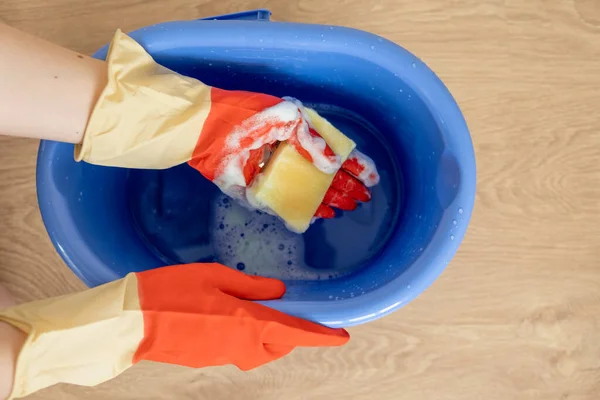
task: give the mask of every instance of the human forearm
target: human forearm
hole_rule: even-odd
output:
[[[85,56],[4,25],[0,24],[0,101],[0,133],[13,136],[41,138],[73,143],[79,143],[82,139],[87,122],[98,97],[106,84],[106,67],[104,62]]]
[[[4,322],[0,321],[0,400],[6,399],[10,392],[13,384],[16,360],[19,352],[22,347],[26,337],[25,333],[10,325]],[[14,300],[4,286],[0,285],[0,310],[14,305]]]
[[[4,322],[0,322],[0,400],[6,399],[10,393],[13,384],[16,360],[26,338],[25,333],[14,327]]]

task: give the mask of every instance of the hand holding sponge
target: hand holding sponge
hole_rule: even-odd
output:
[[[95,164],[134,168],[165,169],[186,162],[230,196],[253,207],[275,214],[282,218],[291,230],[304,233],[314,217],[331,218],[336,215],[331,207],[348,210],[355,209],[357,201],[370,201],[370,193],[366,187],[378,183],[378,174],[371,160],[354,149],[354,143],[312,109],[306,108],[298,100],[244,91],[228,91],[206,85],[196,79],[180,75],[156,63],[143,47],[122,32],[117,30],[108,53],[108,83],[96,104],[88,123],[82,144],[76,147],[75,158]]]

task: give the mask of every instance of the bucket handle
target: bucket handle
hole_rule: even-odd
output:
[[[256,9],[242,12],[209,17],[205,18],[201,18],[200,20],[244,20],[263,21],[270,22],[271,11],[266,9]]]

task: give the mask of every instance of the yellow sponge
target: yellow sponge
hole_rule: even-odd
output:
[[[304,110],[309,117],[313,126],[316,130],[325,140],[335,153],[342,158],[342,162],[345,161],[351,152],[357,145],[336,128],[328,121],[322,117],[314,110],[306,107]]]
[[[302,156],[290,145],[282,142],[272,156],[264,170],[249,189],[250,195],[257,204],[262,207],[267,207],[284,220],[289,228],[299,233],[306,231],[318,207],[322,201],[336,173],[327,174],[319,170]],[[355,147],[355,143],[311,109],[305,109],[314,127],[343,162]]]

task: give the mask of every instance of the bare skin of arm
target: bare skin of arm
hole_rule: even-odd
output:
[[[14,136],[38,138],[73,143],[81,142],[86,125],[92,110],[107,80],[105,63],[27,34],[0,23],[0,77],[0,105],[0,134]]]
[[[16,360],[22,346],[26,338],[25,333],[10,325],[4,322],[0,322],[0,399],[6,399],[10,393],[13,384],[15,367]],[[0,284],[0,309],[14,305],[14,301],[5,287]]]
[[[0,134],[15,136],[48,139],[72,143],[79,143],[94,105],[106,83],[106,68],[105,63],[58,46],[4,25],[0,23],[0,77],[0,105]],[[0,399],[7,398],[12,388],[16,360],[26,336],[23,332],[4,322],[0,322]],[[0,310],[15,304],[6,288],[0,285]]]
[[[0,134],[6,135],[54,140],[78,144],[82,139],[85,128],[93,107],[106,83],[106,67],[104,62],[74,52],[7,26],[0,23],[0,77],[0,126]],[[12,388],[16,360],[26,336],[23,332],[4,322],[0,322],[0,400],[7,398]],[[0,309],[12,306],[14,302],[8,291],[0,284]]]

